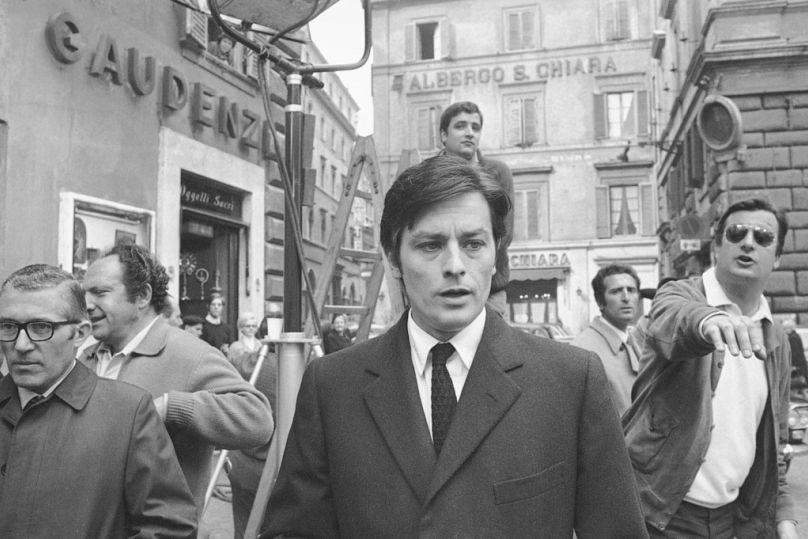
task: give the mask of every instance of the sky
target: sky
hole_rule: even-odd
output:
[[[347,63],[354,63],[360,59],[364,48],[364,37],[363,12],[360,0],[340,0],[313,20],[310,24],[312,39],[324,55],[328,64]],[[373,130],[373,114],[370,71],[371,57],[360,69],[338,72],[339,76],[360,108],[357,130],[358,135],[371,135]]]

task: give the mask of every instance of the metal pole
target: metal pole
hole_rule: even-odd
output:
[[[289,73],[287,77],[287,103],[285,109],[286,130],[285,135],[285,156],[293,192],[292,199],[297,211],[288,208],[289,203],[287,198],[287,211],[284,220],[285,225],[284,246],[286,253],[284,259],[284,333],[296,333],[302,331],[301,286],[301,265],[298,257],[292,251],[295,247],[294,225],[291,221],[294,215],[300,215],[302,208],[302,153],[301,142],[303,122],[302,105],[302,76],[298,73]]]

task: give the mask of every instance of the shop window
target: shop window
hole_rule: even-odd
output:
[[[601,4],[602,24],[604,41],[614,41],[632,39],[632,16],[630,0],[603,0]]]
[[[434,151],[440,147],[440,138],[439,133],[441,109],[443,108],[439,105],[416,106],[413,117],[416,124],[415,134],[416,136],[415,145],[418,150],[423,151]]]
[[[595,138],[600,139],[610,138],[647,137],[649,132],[648,107],[648,92],[643,90],[622,90],[594,94]]]
[[[409,62],[441,59],[449,57],[451,53],[451,26],[447,19],[432,20],[415,22],[407,24],[405,28],[405,60]]]
[[[651,184],[616,184],[596,187],[598,238],[605,238],[618,236],[653,235],[655,231],[653,216],[653,193]]]
[[[554,279],[538,279],[536,280],[512,281],[508,284],[507,293],[507,300],[510,313],[510,318],[513,322],[525,324],[532,323],[559,323],[557,293],[558,281]]]
[[[516,188],[514,203],[514,241],[536,240],[545,241],[549,239],[548,229],[549,223],[549,204],[547,194],[547,182],[540,182],[538,187],[524,189]]]
[[[66,201],[72,212],[72,272],[78,279],[82,278],[89,265],[110,248],[119,244],[136,244],[151,249],[153,213],[147,211],[98,200],[75,196]]]
[[[543,129],[544,119],[543,94],[539,93],[528,96],[516,96],[506,97],[505,104],[506,132],[506,140],[507,146],[516,146],[524,148],[532,146],[533,144],[545,142]]]
[[[506,52],[535,49],[538,43],[537,34],[537,29],[538,11],[537,7],[527,7],[523,8],[504,10],[504,24],[505,30],[504,35]]]

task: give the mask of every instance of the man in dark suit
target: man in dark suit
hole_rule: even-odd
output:
[[[381,226],[382,244],[397,277],[402,279],[412,306],[395,327],[382,336],[314,361],[305,371],[277,483],[270,499],[268,528],[263,537],[493,537],[570,538],[629,538],[646,537],[618,418],[601,362],[594,354],[514,330],[485,305],[495,267],[495,255],[510,204],[505,191],[480,168],[454,156],[436,156],[405,171],[387,192]]]
[[[62,270],[46,265],[31,265],[14,272],[0,287],[0,346],[8,362],[9,375],[0,382],[0,537],[118,538],[127,537],[196,537],[196,509],[171,443],[149,394],[129,384],[101,379],[74,359],[77,347],[90,333],[83,292],[78,282]]]

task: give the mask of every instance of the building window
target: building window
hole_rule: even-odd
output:
[[[429,105],[416,108],[414,116],[416,124],[415,132],[417,149],[421,151],[433,151],[440,146],[439,125],[442,108],[440,105]]]
[[[615,184],[597,187],[597,210],[598,238],[605,238],[619,236],[654,235],[655,231],[653,216],[653,193],[651,184],[632,184]]]
[[[420,61],[447,58],[450,54],[450,32],[448,20],[442,19],[410,23],[405,26],[405,61]]]
[[[532,8],[523,8],[507,10],[504,13],[504,26],[505,50],[509,52],[512,51],[535,49],[538,41],[536,29],[537,29],[538,10],[534,7]]]
[[[602,14],[604,37],[606,41],[611,41],[631,39],[631,14],[629,0],[605,0],[602,4]]]
[[[505,105],[506,129],[506,141],[508,146],[528,147],[536,143],[544,143],[543,125],[544,121],[543,102],[540,95],[506,97]]]
[[[325,116],[321,117],[320,128],[320,133],[321,139],[322,141],[326,141],[327,137],[327,132],[326,127]]]
[[[546,182],[541,182],[523,189],[517,187],[515,191],[514,208],[514,230],[513,237],[514,241],[536,240],[549,241],[548,232],[549,221],[548,217],[549,211]]]
[[[327,159],[321,155],[320,160],[320,164],[319,185],[325,190],[326,178]]]
[[[257,80],[258,76],[258,60],[256,55],[224,33],[218,26],[206,13],[187,9],[186,13],[184,42],[205,51],[207,59],[223,64],[239,74],[247,76]],[[251,32],[246,32],[246,38],[252,41],[261,41],[260,37]]]
[[[625,90],[595,94],[595,138],[622,138],[639,136],[643,137],[648,136],[649,131],[648,118],[648,91]]]
[[[307,224],[308,222],[307,233],[308,231],[307,238],[309,239],[313,239],[314,221],[314,207],[310,207],[312,208],[308,208],[308,215]]]
[[[320,213],[320,242],[324,244],[327,240],[327,210],[321,208]]]
[[[338,196],[341,189],[341,186],[338,185],[338,179],[337,170],[336,166],[332,165],[331,167],[332,189],[332,193],[334,196]]]

